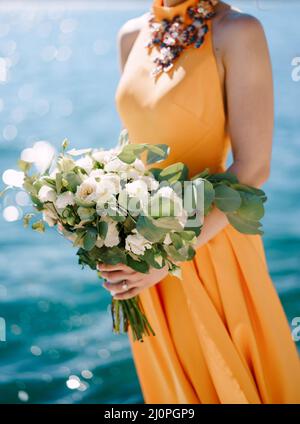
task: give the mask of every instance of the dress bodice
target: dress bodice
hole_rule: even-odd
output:
[[[132,143],[168,144],[170,148],[170,155],[160,166],[164,166],[181,160],[189,167],[191,176],[208,167],[213,172],[218,172],[225,169],[226,158],[230,142],[227,131],[227,125],[220,79],[212,41],[212,21],[208,20],[209,30],[201,47],[197,48],[191,46],[182,52],[171,70],[154,78],[150,75],[153,68],[153,57],[156,47],[150,53],[145,46],[150,36],[148,24],[146,21],[138,35],[130,52],[115,95],[116,106],[123,124],[127,129]],[[171,18],[177,14],[183,13],[189,5],[194,4],[196,0],[187,0],[177,6],[167,7],[162,6],[162,0],[154,0],[152,11],[160,18]]]

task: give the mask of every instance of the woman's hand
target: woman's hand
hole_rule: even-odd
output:
[[[108,290],[115,299],[120,300],[125,300],[136,296],[146,288],[148,288],[156,284],[168,275],[168,265],[161,269],[150,268],[149,273],[146,274],[137,272],[124,264],[112,265],[97,264],[97,268],[101,273],[102,277],[107,280],[104,284],[104,288]]]

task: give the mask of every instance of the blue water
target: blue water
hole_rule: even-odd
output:
[[[95,274],[88,270],[81,271],[76,262],[75,252],[68,243],[51,230],[43,236],[24,229],[20,221],[9,223],[2,217],[3,207],[16,204],[15,194],[8,194],[0,207],[0,317],[5,317],[7,328],[7,342],[0,342],[0,403],[130,403],[143,402],[126,336],[115,336],[111,333],[110,316],[107,307],[111,298],[103,289]],[[63,138],[68,136],[74,148],[89,146],[113,146],[121,128],[114,104],[114,94],[119,75],[115,40],[118,28],[127,19],[142,13],[150,2],[84,2],[86,10],[40,10],[35,13],[28,5],[22,10],[2,11],[5,2],[1,2],[0,25],[0,57],[10,57],[12,64],[8,72],[8,81],[0,84],[0,175],[6,169],[14,167],[21,150],[38,140],[48,140],[58,148]],[[298,194],[300,185],[299,154],[300,141],[298,135],[300,83],[292,81],[292,59],[300,54],[298,20],[300,5],[295,2],[259,1],[260,10],[254,2],[242,1],[243,9],[261,18],[265,27],[270,46],[274,69],[276,96],[276,125],[272,175],[265,188],[269,197],[267,212],[264,222],[266,233],[264,240],[270,270],[290,323],[294,317],[300,316],[300,277],[299,264],[300,226],[299,222],[300,202]],[[71,390],[65,385],[71,374],[81,378],[81,390]]]

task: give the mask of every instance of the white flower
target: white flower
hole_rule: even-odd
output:
[[[107,187],[108,188],[106,189],[111,188],[111,193],[115,194],[119,193],[121,184],[120,177],[117,175],[112,173],[112,174],[107,173],[102,176],[100,180],[101,185],[103,185]]]
[[[47,209],[46,209],[44,210],[43,211],[43,220],[51,227],[53,227],[57,222],[57,217],[51,210]]]
[[[145,238],[139,233],[138,233],[136,229],[135,229],[131,231],[133,234],[127,236],[126,239],[125,245],[125,249],[137,255],[143,255],[146,249],[150,249],[152,246],[150,241],[149,241]]]
[[[128,165],[120,160],[117,156],[110,161],[108,162],[104,165],[104,170],[107,172],[114,172],[118,173],[122,172],[126,172],[128,168]]]
[[[58,209],[64,209],[66,206],[75,204],[75,201],[73,193],[69,191],[59,194],[56,200],[55,204]]]
[[[97,201],[99,188],[100,187],[99,182],[96,181],[95,178],[87,178],[77,187],[76,196],[78,199],[83,201],[87,203],[92,203]]]
[[[187,212],[183,207],[183,201],[171,187],[166,186],[161,188],[156,192],[152,198],[155,202],[156,197],[160,197],[169,199],[173,202],[174,206],[174,214],[177,218],[182,227],[184,227],[187,221],[188,216]]]
[[[56,174],[58,174],[60,172],[58,168],[56,166],[52,171],[49,176],[51,179],[55,179],[56,178]]]
[[[156,191],[159,187],[159,182],[152,176],[140,176],[139,179],[145,182],[149,191]]]
[[[134,159],[136,160],[130,165],[132,166],[139,172],[143,174],[145,171],[145,166],[142,160],[138,159]]]
[[[136,181],[129,183],[125,184],[125,189],[129,196],[130,197],[134,197],[140,199],[143,204],[148,201],[149,196],[148,192],[148,188],[146,182],[142,180],[136,180]]]
[[[119,232],[117,227],[117,223],[111,218],[107,216],[102,218],[102,221],[106,222],[108,225],[107,233],[102,245],[104,245],[107,247],[113,247],[118,245],[120,241],[119,236]],[[101,242],[98,238],[97,241],[98,244],[95,244],[99,247],[103,247],[101,246]]]
[[[163,244],[168,245],[172,244],[172,241],[169,233],[167,233],[163,242]]]
[[[74,161],[72,159],[65,156],[64,156],[58,160],[58,168],[59,168],[61,172],[67,172],[65,173],[72,171],[76,165]]]
[[[92,154],[93,159],[98,162],[102,164],[105,164],[109,162],[115,158],[119,152],[117,149],[111,149],[109,150],[95,150]]]
[[[100,180],[98,184],[98,195],[97,206],[100,211],[102,207],[105,203],[114,201],[114,194],[116,194],[117,193],[119,189],[118,185],[118,181],[115,180],[109,177],[107,177],[107,179],[105,174]]]
[[[93,167],[94,164],[92,158],[89,156],[87,155],[75,161],[76,165],[84,169],[88,174],[92,171]]]
[[[95,242],[96,247],[100,248],[104,246],[104,241],[98,234],[97,238],[96,243]]]
[[[89,175],[89,178],[93,178],[97,179],[101,178],[104,174],[104,171],[101,169],[95,169],[91,171]]]
[[[56,198],[56,193],[54,189],[46,185],[43,185],[40,189],[38,193],[38,196],[39,200],[43,203],[48,202],[55,202]]]

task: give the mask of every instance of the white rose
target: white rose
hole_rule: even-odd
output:
[[[40,189],[38,193],[38,197],[39,199],[42,203],[47,202],[55,202],[56,198],[56,193],[54,189],[49,187],[50,186],[43,185]]]
[[[51,210],[45,209],[43,212],[42,217],[43,215],[43,220],[51,227],[53,227],[57,222],[57,217]]]
[[[119,149],[111,149],[109,150],[95,150],[92,154],[93,159],[98,162],[102,164],[105,164],[109,162],[115,158],[119,152]]]
[[[128,165],[120,160],[118,157],[115,157],[104,165],[104,170],[109,173],[110,172],[114,172],[118,173],[122,172],[126,172],[128,168]]]
[[[104,246],[104,241],[98,234],[97,238],[96,243],[95,242],[96,247],[100,248]]]
[[[151,242],[146,239],[134,229],[132,232],[133,234],[127,236],[126,239],[125,245],[125,249],[137,255],[143,255],[146,249],[150,249],[152,247]]]
[[[136,159],[131,166],[133,166],[138,172],[143,173],[145,172],[145,166],[142,160],[138,159]]]
[[[145,182],[149,191],[156,191],[159,187],[159,182],[152,176],[140,176],[139,179]]]
[[[118,245],[120,241],[119,236],[119,232],[117,227],[117,223],[111,218],[109,217],[105,217],[101,219],[106,222],[107,222],[108,226],[108,228],[106,236],[104,240],[104,245],[107,247],[113,247]]]
[[[94,169],[96,170],[92,170],[89,175],[89,178],[99,179],[100,178],[104,175],[104,171],[101,169]]]
[[[119,175],[111,173],[107,173],[106,175],[105,173],[101,179],[101,182],[109,182],[113,184],[115,189],[114,194],[115,194],[119,193],[121,186],[121,180],[119,176]]]
[[[136,181],[129,183],[125,184],[125,189],[129,196],[129,197],[133,197],[137,198],[141,200],[142,204],[146,204],[148,200],[149,196],[148,189],[146,182],[142,180],[136,180]]]
[[[75,164],[80,167],[84,169],[88,174],[92,171],[94,163],[91,157],[87,155],[77,160],[76,160]]]
[[[157,196],[158,197],[162,197],[167,198],[173,201],[174,203],[174,213],[183,228],[185,226],[188,217],[187,212],[183,207],[183,201],[171,187],[166,186],[159,189],[155,194],[152,199],[155,200]]]
[[[98,193],[97,204],[101,209],[101,205],[105,204],[105,203],[113,200],[113,195],[119,192],[119,181],[116,179],[114,179],[109,176],[104,175],[100,180],[98,184]]]
[[[55,201],[55,206],[59,209],[64,209],[66,206],[75,204],[75,201],[73,193],[69,191],[67,191],[57,196],[56,203]]]
[[[88,203],[92,203],[97,201],[98,197],[98,193],[100,185],[95,179],[96,178],[87,178],[78,186],[76,192],[76,196],[78,199]]]

